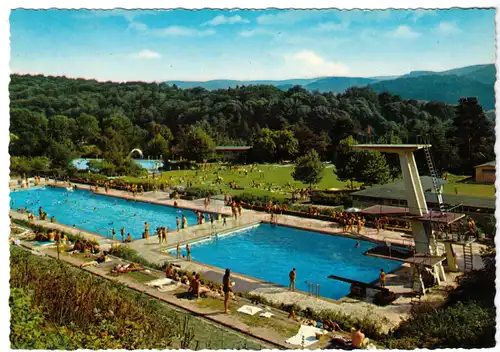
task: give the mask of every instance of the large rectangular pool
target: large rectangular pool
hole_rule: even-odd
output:
[[[55,216],[57,222],[65,225],[72,226],[108,237],[111,236],[111,229],[114,228],[117,234],[117,239],[120,239],[120,228],[125,227],[125,234],[130,233],[134,240],[141,238],[144,230],[144,223],[148,222],[151,235],[155,232],[156,227],[166,226],[171,230],[176,229],[176,217],[187,216],[188,225],[196,225],[197,219],[193,211],[180,209],[172,207],[133,201],[102,195],[98,195],[86,190],[77,190],[68,192],[65,188],[54,188],[47,187],[10,192],[11,201],[9,206],[14,210],[26,207],[37,216],[40,205],[49,217]]]
[[[326,297],[334,299],[340,299],[349,293],[350,284],[326,278],[330,275],[334,275],[367,283],[377,280],[381,267],[386,273],[400,266],[400,262],[383,259],[362,255],[366,251],[376,245],[365,241],[360,241],[360,246],[356,247],[356,240],[344,237],[328,235],[285,227],[262,224],[248,229],[221,236],[217,239],[193,243],[191,253],[193,260],[205,263],[222,268],[230,268],[232,271],[284,286],[289,286],[289,273],[294,266],[297,270],[296,289],[308,292],[308,282],[320,285],[320,295]]]

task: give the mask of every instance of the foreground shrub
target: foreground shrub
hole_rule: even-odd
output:
[[[465,303],[459,302],[455,305],[446,308],[434,309],[426,313],[416,313],[406,322],[402,324],[393,337],[387,340],[387,347],[394,349],[406,349],[425,348],[429,349],[444,348],[485,348],[495,346],[495,317],[494,313],[487,309],[483,308],[475,302],[469,302]]]
[[[191,319],[190,315],[176,311],[148,296],[131,290],[120,284],[114,283],[50,258],[45,258],[31,255],[27,250],[11,246],[11,294],[9,302],[11,309],[11,347],[22,349],[58,349],[63,350],[86,349],[215,349],[233,348],[258,349],[260,346],[206,323]]]
[[[131,248],[126,245],[118,245],[120,246],[110,248],[109,254],[116,256],[128,261],[144,266],[159,270],[163,270],[168,263],[161,264],[157,264],[149,261],[140,255],[135,250]]]

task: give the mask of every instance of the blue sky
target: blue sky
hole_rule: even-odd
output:
[[[10,17],[11,35],[11,71],[17,73],[35,73],[118,81],[140,80],[145,81],[229,79],[278,79],[329,76],[361,76],[398,75],[414,70],[442,70],[474,64],[491,63],[495,62],[495,10],[453,10],[376,10],[372,11],[308,10],[238,10],[232,11],[210,10],[133,11],[123,10],[98,11],[78,10],[13,10]]]

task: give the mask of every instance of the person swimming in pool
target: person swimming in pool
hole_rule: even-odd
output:
[[[180,221],[178,217],[176,217],[176,221],[177,231],[180,231]]]
[[[360,243],[361,242],[357,241],[355,247],[355,248],[359,248],[360,247]]]

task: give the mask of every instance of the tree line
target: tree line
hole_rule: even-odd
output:
[[[462,98],[455,106],[434,101],[405,100],[386,92],[377,94],[369,88],[350,88],[341,94],[309,92],[298,85],[286,91],[268,85],[245,86],[211,91],[202,88],[180,89],[174,85],[138,82],[118,83],[37,75],[11,75],[10,92],[10,125],[11,139],[9,149],[11,156],[34,157],[46,156],[54,167],[65,167],[73,157],[101,157],[118,168],[127,166],[126,157],[132,148],[140,148],[148,156],[167,159],[181,156],[187,159],[199,161],[211,158],[216,145],[253,145],[249,161],[260,162],[275,162],[283,160],[294,160],[314,149],[322,161],[339,162],[345,153],[346,140],[400,143],[415,143],[420,136],[427,136],[433,146],[432,150],[437,169],[463,174],[471,174],[474,166],[494,159],[494,122],[487,118],[478,100],[472,97]],[[424,155],[417,155],[419,165],[425,165]],[[397,160],[391,163],[390,156],[385,156],[388,165],[393,164],[397,170]]]

